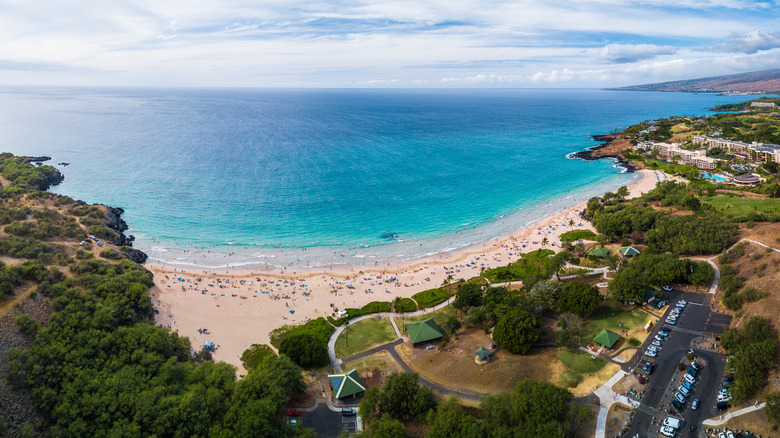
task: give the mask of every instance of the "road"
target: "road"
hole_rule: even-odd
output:
[[[730,316],[710,311],[709,302],[714,296],[707,294],[691,293],[676,290],[665,293],[664,298],[668,298],[672,307],[681,297],[690,302],[681,315],[676,326],[664,325],[665,315],[642,346],[643,352],[660,328],[666,326],[672,329],[670,336],[655,359],[642,358],[655,363],[655,369],[649,380],[648,387],[630,427],[628,436],[653,437],[658,436],[658,424],[666,417],[671,406],[671,398],[681,382],[683,372],[678,371],[678,365],[692,349],[692,341],[703,334],[720,335],[731,322]],[[692,350],[699,361],[704,367],[681,415],[673,415],[684,420],[684,426],[679,437],[696,436],[704,420],[719,414],[715,405],[721,379],[724,375],[725,356],[714,351],[697,348]],[[691,401],[698,398],[701,406],[696,410],[690,409]],[[624,365],[625,370],[637,363],[641,358],[636,357],[628,364]],[[696,428],[692,435],[687,429],[692,425]]]

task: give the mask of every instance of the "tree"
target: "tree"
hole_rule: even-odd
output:
[[[393,418],[403,421],[409,421],[426,415],[429,410],[435,407],[435,399],[433,393],[429,388],[419,385],[418,380],[418,376],[416,373],[406,372],[400,373],[394,372],[387,379],[381,393],[379,404],[380,411],[387,413]]]
[[[540,280],[531,287],[530,296],[545,309],[555,309],[557,305],[563,286],[561,282],[557,280]]]
[[[617,189],[616,194],[620,200],[624,200],[629,195],[629,191],[627,187],[626,186],[622,186]]]
[[[541,244],[542,248],[546,248],[546,247],[549,243],[548,238],[546,236],[541,240]]]
[[[474,306],[480,306],[482,303],[483,291],[481,285],[473,283],[462,283],[457,286],[456,298],[452,305],[457,309],[463,309]]]
[[[366,390],[359,405],[359,411],[362,417],[366,422],[370,423],[374,419],[379,417],[379,407],[381,392],[379,387],[372,387]]]
[[[647,280],[641,271],[637,270],[631,263],[621,268],[615,275],[608,285],[608,289],[609,295],[613,300],[621,302],[636,302],[641,301],[648,286]]]
[[[399,421],[391,418],[388,414],[384,414],[381,419],[372,422],[368,430],[359,437],[372,438],[407,438],[408,436],[403,424]]]
[[[291,358],[295,363],[304,368],[309,368],[323,366],[329,363],[329,359],[326,347],[317,336],[305,333],[291,335],[282,340],[280,345],[279,352]]]
[[[583,282],[571,282],[564,286],[559,299],[557,308],[564,312],[568,312],[583,316],[590,314],[602,299],[598,288]]]
[[[426,437],[433,438],[479,438],[483,435],[479,426],[474,418],[466,414],[458,403],[456,398],[451,398],[446,401],[439,404],[435,410],[430,411],[427,418],[429,427]]]
[[[780,196],[780,184],[776,183],[769,183],[771,184],[767,184],[764,188],[764,192],[768,197],[773,198],[779,198]]]
[[[508,313],[501,318],[496,325],[494,330],[493,337],[497,344],[506,350],[516,354],[525,354],[539,338],[539,323],[537,317],[531,313],[520,309],[516,309]]]
[[[486,396],[480,406],[480,410],[484,421],[483,425],[488,437],[530,436],[537,437],[557,437],[562,438],[568,435],[571,410],[572,393],[556,386],[546,381],[537,381],[526,379],[519,383],[511,394],[506,393],[493,396]]]
[[[765,170],[771,173],[778,173],[778,164],[775,162],[765,162],[762,166]]]
[[[775,424],[780,425],[780,393],[775,391],[768,393],[766,400],[766,413],[768,418]]]

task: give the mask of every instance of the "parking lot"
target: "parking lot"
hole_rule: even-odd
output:
[[[717,394],[721,387],[721,380],[724,375],[725,356],[710,350],[692,349],[692,341],[703,336],[719,336],[730,323],[731,317],[711,311],[708,304],[711,296],[705,294],[689,293],[675,290],[664,294],[669,302],[663,317],[643,345],[635,358],[625,367],[635,367],[646,361],[654,364],[654,369],[647,384],[647,389],[631,425],[628,436],[651,437],[659,436],[660,424],[666,416],[670,416],[670,408],[676,417],[685,420],[678,436],[697,436],[702,421],[719,413],[716,407]],[[678,365],[684,361],[686,371],[690,364],[685,358],[691,351],[702,366],[690,395],[680,411],[672,408],[671,400],[680,385],[684,371],[679,371]],[[662,328],[669,329],[669,335],[654,358],[642,355]],[[672,308],[680,298],[689,301],[674,325],[664,323]],[[699,399],[699,409],[690,409],[693,399]],[[689,431],[691,426],[695,428],[694,432]]]

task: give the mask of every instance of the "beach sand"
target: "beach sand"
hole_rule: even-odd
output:
[[[418,292],[440,286],[449,274],[455,281],[479,275],[482,267],[487,269],[503,266],[518,259],[520,255],[541,248],[541,239],[548,237],[548,248],[558,251],[560,247],[560,234],[575,229],[594,229],[590,223],[581,219],[578,214],[586,207],[582,204],[554,214],[498,238],[458,250],[405,263],[388,263],[376,266],[339,266],[332,269],[295,267],[257,270],[248,267],[224,269],[203,269],[150,262],[144,266],[154,274],[155,285],[149,293],[157,313],[157,323],[190,338],[193,347],[198,350],[209,340],[217,347],[213,354],[214,359],[232,364],[243,374],[240,355],[253,344],[269,344],[269,332],[285,324],[298,324],[314,318],[332,315],[334,309],[358,308],[372,301],[391,301],[396,297],[409,297]],[[655,171],[641,170],[642,179],[629,187],[632,198],[653,189],[656,184]]]

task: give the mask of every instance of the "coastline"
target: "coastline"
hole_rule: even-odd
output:
[[[396,297],[410,297],[418,292],[440,286],[450,274],[454,281],[478,276],[482,268],[488,269],[506,265],[518,259],[520,254],[543,248],[540,241],[546,237],[552,250],[560,249],[560,234],[575,229],[594,229],[590,223],[581,219],[579,215],[586,203],[582,202],[573,207],[552,213],[523,227],[491,240],[476,243],[459,249],[414,260],[324,267],[290,266],[259,269],[251,267],[208,268],[186,267],[147,260],[144,266],[154,274],[155,285],[149,293],[157,314],[157,323],[190,338],[195,349],[199,349],[203,342],[211,341],[219,346],[213,354],[215,359],[231,363],[241,370],[240,355],[253,344],[269,344],[269,332],[282,325],[302,323],[309,319],[331,315],[334,308],[360,307],[372,301],[390,301]],[[656,183],[654,171],[640,170],[641,179],[629,187],[630,197],[636,197],[654,188]],[[198,328],[209,328],[209,334],[199,333]]]

